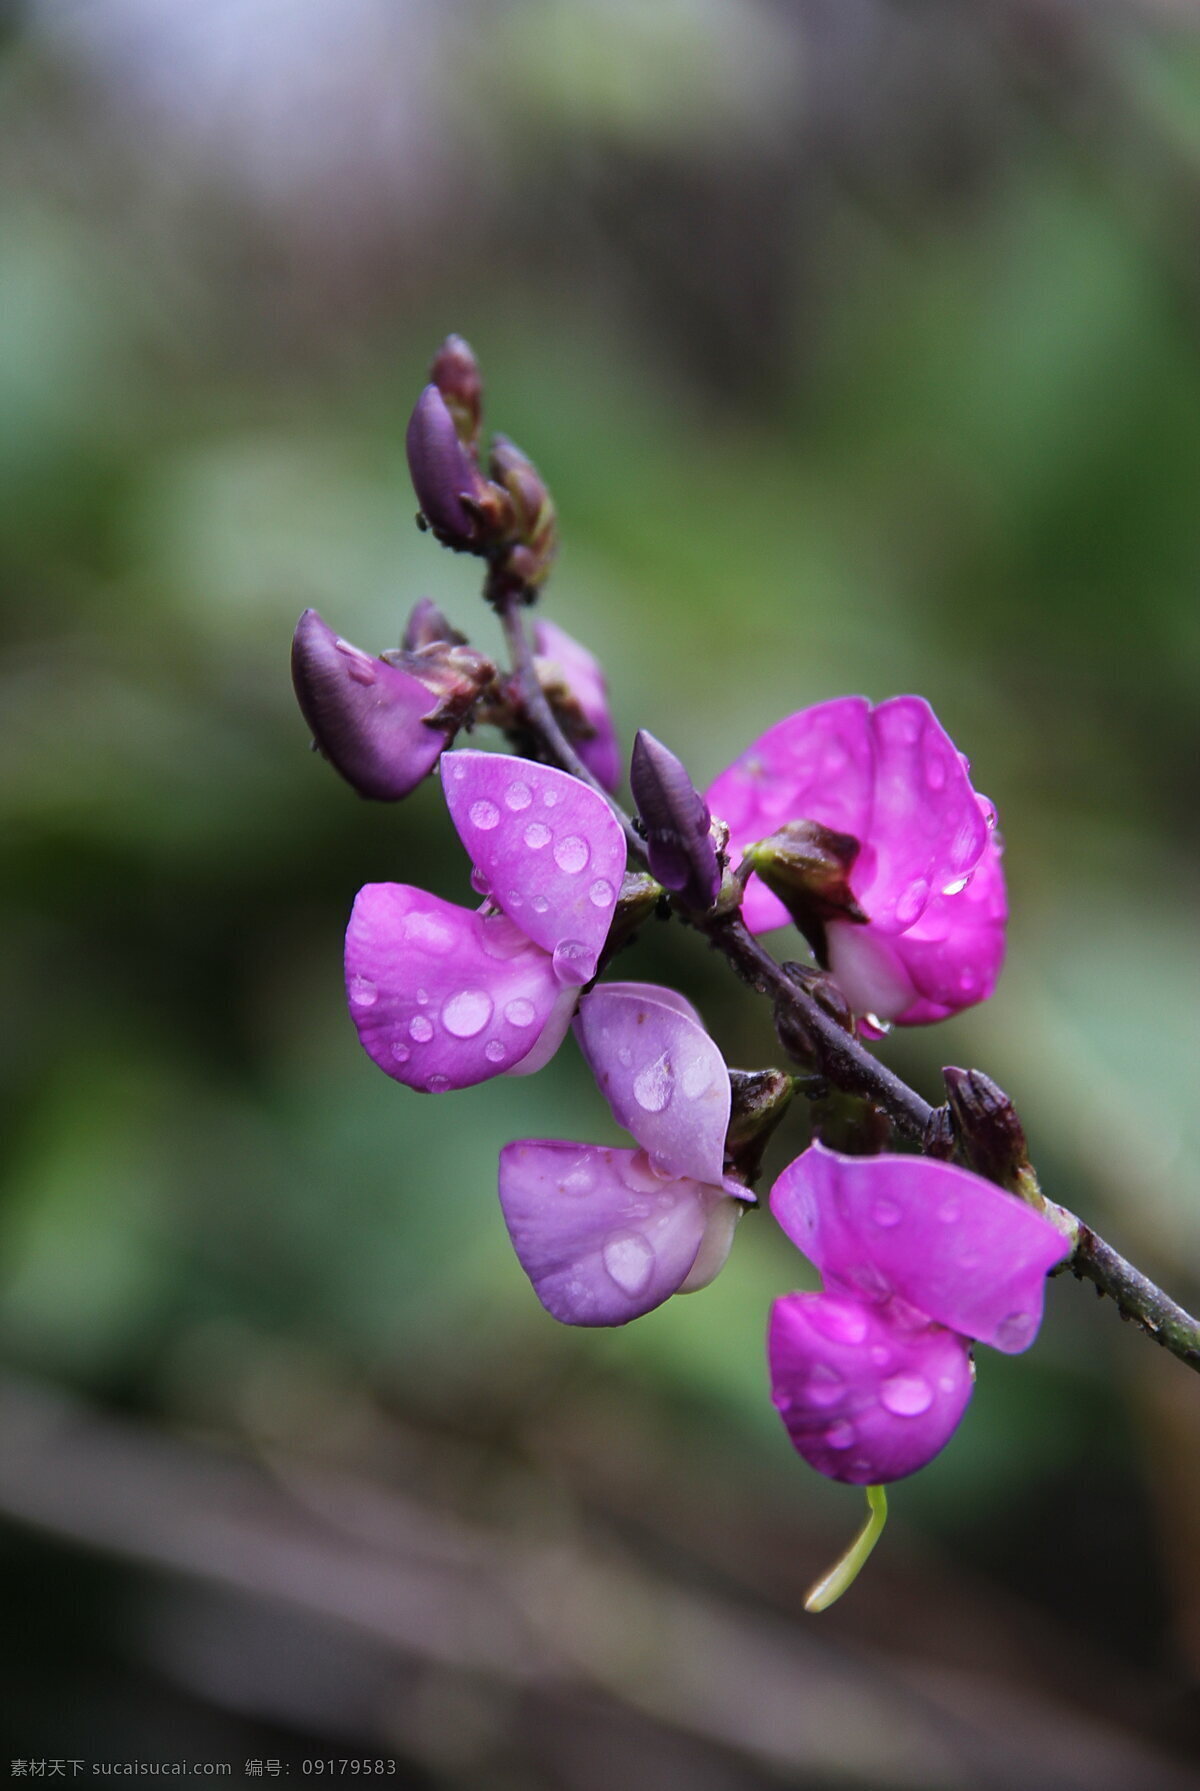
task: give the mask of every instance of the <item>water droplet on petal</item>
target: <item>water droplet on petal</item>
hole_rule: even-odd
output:
[[[454,927],[436,914],[414,912],[405,917],[402,929],[404,942],[431,956],[444,957],[454,950],[457,941],[457,934]]]
[[[877,1366],[882,1368],[887,1367],[891,1360],[891,1352],[886,1346],[879,1344],[872,1347],[870,1351],[871,1360]]]
[[[665,1051],[655,1062],[642,1068],[633,1080],[633,1095],[638,1105],[647,1113],[658,1113],[666,1108],[671,1098],[675,1072]]]
[[[706,1055],[698,1055],[685,1063],[679,1078],[681,1091],[688,1100],[697,1100],[705,1094],[713,1084],[713,1065]]]
[[[937,1211],[937,1217],[943,1224],[952,1224],[957,1222],[961,1215],[961,1203],[956,1199],[949,1199],[942,1202]]]
[[[877,1225],[887,1228],[893,1227],[899,1223],[903,1215],[902,1210],[895,1202],[884,1199],[878,1199],[873,1205],[871,1211],[872,1217]]]
[[[503,798],[508,809],[513,812],[520,812],[528,808],[532,801],[532,792],[527,784],[520,782],[514,782],[507,789]]]
[[[586,841],[581,836],[571,835],[560,840],[554,847],[554,859],[560,870],[569,874],[577,874],[585,868],[591,855]]]
[[[490,1040],[485,1047],[485,1056],[490,1062],[497,1063],[503,1062],[507,1055],[507,1050],[503,1043],[498,1040]]]
[[[644,1292],[650,1280],[655,1262],[655,1253],[648,1241],[638,1233],[615,1234],[603,1245],[602,1258],[604,1268],[615,1285],[629,1297],[635,1298]]]
[[[365,686],[371,686],[377,677],[375,667],[370,657],[345,640],[339,638],[335,644],[337,651],[347,659],[347,669],[351,678]]]
[[[977,973],[972,968],[965,968],[960,973],[957,979],[957,985],[960,992],[964,994],[969,994],[976,991],[979,981]]]
[[[460,762],[455,762],[452,767],[452,775],[456,781],[460,781],[466,776],[466,767]]]
[[[622,1046],[618,1048],[617,1057],[622,1066],[629,1067],[632,1063],[632,1050],[627,1046]]]
[[[926,879],[921,878],[916,880],[906,889],[896,905],[896,919],[904,927],[912,925],[923,912],[929,898],[929,885]]]
[[[844,1377],[829,1364],[819,1362],[812,1369],[808,1377],[807,1386],[808,1397],[812,1404],[820,1407],[834,1404],[841,1396],[845,1386]]]
[[[899,1416],[918,1416],[929,1410],[935,1393],[929,1382],[922,1376],[900,1374],[884,1382],[880,1389],[880,1402],[891,1414]]]
[[[615,891],[613,887],[607,880],[598,879],[590,887],[588,892],[590,901],[598,908],[609,907],[615,900]]]
[[[424,1006],[428,1005],[430,998],[428,990],[423,987],[418,987],[415,998],[418,1005]]]
[[[563,940],[555,946],[552,956],[553,969],[560,983],[573,986],[579,986],[588,981],[595,968],[595,954],[582,942],[574,940]]]
[[[561,1192],[574,1196],[583,1196],[590,1192],[594,1185],[594,1177],[591,1169],[586,1166],[579,1166],[566,1175],[560,1185]]]
[[[500,820],[500,811],[496,804],[487,799],[479,799],[470,806],[469,815],[471,822],[481,831],[490,831],[498,825]]]
[[[947,768],[942,754],[931,747],[927,753],[925,764],[925,770],[926,780],[930,789],[936,791],[942,789],[946,783]]]
[[[351,981],[349,992],[349,999],[352,1004],[359,1007],[370,1007],[378,1000],[378,987],[369,979],[357,974]]]
[[[832,743],[826,749],[823,760],[823,769],[829,776],[835,776],[844,769],[848,761],[848,754],[840,744]]]
[[[524,898],[522,894],[519,890],[509,890],[507,897],[507,905],[512,908],[519,908],[523,906]]]
[[[546,808],[551,808],[557,805],[559,798],[559,792],[552,788],[548,788],[543,791],[543,803]]]
[[[957,1383],[954,1377],[948,1375],[940,1378],[939,1383],[940,1390],[944,1393],[951,1393],[955,1391]]]
[[[829,1427],[825,1434],[825,1441],[831,1449],[842,1451],[851,1447],[858,1437],[854,1426],[845,1420],[838,1420]]]
[[[396,1061],[402,1064],[408,1061],[411,1055],[410,1049],[401,1042],[394,1042],[391,1046],[391,1054]]]
[[[525,1028],[533,1024],[536,1014],[533,1003],[525,998],[515,998],[506,1005],[504,1012],[507,1022],[519,1028]]]
[[[888,1036],[892,1029],[892,1022],[883,1020],[873,1013],[863,1013],[862,1018],[866,1025],[872,1029],[874,1034],[880,1038]]]
[[[428,1042],[434,1036],[434,1027],[431,1021],[424,1015],[417,1015],[410,1021],[408,1029],[410,1037],[418,1043]]]
[[[450,1088],[450,1079],[443,1074],[437,1073],[427,1079],[426,1087],[428,1092],[444,1092]]]
[[[998,1326],[996,1335],[998,1344],[1011,1347],[1023,1345],[1029,1336],[1033,1325],[1033,1318],[1030,1313],[1018,1312],[1010,1315]]]
[[[477,989],[467,989],[448,997],[441,1010],[441,1020],[447,1031],[456,1038],[467,1039],[477,1036],[491,1019],[493,1008],[492,998],[484,991]]]
[[[941,893],[945,896],[953,896],[962,892],[971,882],[971,875],[968,874],[955,879],[944,886]]]
[[[544,896],[538,895],[533,898],[531,906],[536,914],[544,914],[548,911],[549,905],[549,900]]]
[[[552,837],[550,828],[541,822],[532,822],[525,827],[522,837],[526,846],[532,850],[539,850],[545,847]]]
[[[824,1302],[813,1305],[810,1311],[810,1320],[816,1330],[835,1343],[859,1344],[865,1338],[868,1327],[866,1315],[855,1306],[841,1303],[834,1305]]]

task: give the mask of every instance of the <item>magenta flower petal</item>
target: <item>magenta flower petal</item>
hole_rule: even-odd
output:
[[[1033,1342],[1041,1320],[1046,1274],[1069,1253],[1068,1240],[1046,1219],[993,1184],[954,1165],[925,1158],[900,1156],[846,1157],[814,1144],[784,1170],[771,1192],[771,1208],[783,1229],[820,1271],[829,1289],[880,1302],[899,1299],[939,1324],[1008,1353],[1022,1352]]]
[[[845,697],[817,705],[781,720],[756,740],[710,786],[704,795],[713,814],[730,825],[730,860],[735,866],[745,849],[790,820],[808,819],[861,840],[867,835],[872,806],[874,753],[869,704],[864,697]],[[747,886],[742,912],[747,925],[755,933],[790,924],[784,905],[754,876]]]
[[[591,978],[610,926],[626,863],[625,838],[606,801],[594,790],[564,772],[515,757],[469,750],[443,755],[442,781],[451,818],[473,862],[489,885],[495,901],[531,940],[552,954],[560,982],[578,987]]]
[[[422,511],[432,528],[449,542],[464,546],[476,535],[475,519],[462,500],[464,496],[474,496],[482,481],[460,440],[452,416],[437,385],[426,385],[412,412],[406,433],[406,448],[412,482]]]
[[[795,1293],[774,1301],[768,1332],[768,1356],[774,1401],[796,1449],[814,1469],[832,1479],[861,1485],[891,1482],[921,1469],[941,1450],[957,1427],[972,1393],[973,1382],[967,1340],[940,1326],[901,1316],[894,1308],[834,1294]]]
[[[540,1066],[562,1040],[574,1003],[574,991],[560,987],[549,957],[503,915],[472,912],[407,885],[382,883],[364,886],[356,899],[346,937],[345,967],[348,1002],[362,1045],[374,1062],[394,1079],[425,1093],[464,1088],[511,1070]]]
[[[576,1031],[581,1047],[616,1118],[661,1168],[673,1173],[716,1185],[722,1183],[724,1148],[731,1104],[729,1073],[719,1049],[698,1021],[668,998],[673,993],[651,985],[601,985],[581,1000]]]
[[[717,1189],[702,1187],[690,1179],[663,1177],[643,1152],[553,1141],[523,1141],[506,1145],[500,1156],[499,1187],[502,1209],[516,1253],[544,1307],[562,1323],[591,1326],[620,1325],[653,1309],[682,1288],[698,1257],[714,1207],[729,1204]]]
[[[575,742],[579,757],[601,784],[612,792],[618,788],[621,774],[621,754],[609,707],[605,677],[600,663],[589,651],[553,622],[538,619],[534,627],[535,650],[538,656],[552,662],[593,733]]]
[[[920,919],[931,899],[969,874],[982,856],[988,837],[987,824],[963,761],[924,698],[902,695],[876,706],[870,718],[875,751],[872,811],[862,850],[851,876],[852,889],[875,929],[902,933]]]
[[[336,634],[312,608],[304,613],[295,631],[292,652],[292,675],[298,702],[322,754],[361,795],[381,800],[402,799],[432,770],[453,729],[430,727],[425,720],[439,709],[439,700],[418,678],[356,648]]]
[[[999,844],[992,837],[967,885],[953,893],[935,895],[916,926],[889,941],[915,994],[911,1004],[893,1016],[900,1024],[909,1025],[937,1021],[991,996],[1004,960],[1007,901]]]

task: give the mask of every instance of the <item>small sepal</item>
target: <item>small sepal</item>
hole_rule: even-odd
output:
[[[852,892],[849,879],[860,850],[859,839],[808,819],[789,822],[768,838],[749,847],[745,859],[782,904],[823,965],[828,966],[826,926],[833,919],[866,925],[868,918]]]
[[[430,380],[439,390],[453,421],[460,440],[474,458],[477,454],[482,412],[483,383],[478,363],[468,343],[458,334],[450,334],[437,351],[430,369]]]
[[[725,1141],[725,1169],[751,1187],[758,1180],[766,1147],[789,1107],[795,1091],[795,1079],[784,1071],[773,1069],[750,1072],[730,1068],[729,1075],[731,1090],[731,1113]]]

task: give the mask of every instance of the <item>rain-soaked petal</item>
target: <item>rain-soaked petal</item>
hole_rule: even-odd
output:
[[[505,1146],[500,1155],[499,1187],[502,1209],[516,1253],[543,1306],[562,1323],[591,1326],[620,1325],[647,1312],[684,1288],[714,1222],[725,1252],[733,1230],[723,1210],[736,1205],[716,1189],[659,1173],[644,1152],[554,1141],[525,1140]],[[725,1258],[707,1266],[707,1280]]]
[[[784,1231],[820,1271],[828,1289],[879,1302],[898,1298],[939,1324],[1008,1353],[1022,1352],[1034,1341],[1042,1316],[1046,1273],[1069,1253],[1069,1242],[1046,1218],[993,1184],[955,1165],[926,1158],[888,1154],[848,1158],[815,1143],[783,1171],[771,1193],[771,1208]]]
[[[906,1026],[940,1020],[991,996],[1004,960],[1007,913],[1007,901],[999,844],[992,838],[970,878],[933,898],[916,926],[888,941],[913,990],[913,999],[902,1011],[890,1016],[878,1008],[867,1008]]]
[[[348,1004],[361,1041],[370,1058],[391,1077],[423,1093],[463,1088],[507,1072],[524,1073],[543,1064],[562,1041],[574,1007],[575,991],[558,983],[549,957],[503,915],[465,910],[411,886],[383,883],[364,886],[355,902],[346,937],[345,966]]]
[[[688,1006],[674,991],[645,984],[601,984],[581,1001],[576,1031],[582,1050],[617,1120],[665,1171],[720,1185],[731,1102],[730,1076],[720,1051]]]
[[[936,1324],[925,1324],[892,1308],[837,1294],[795,1293],[774,1301],[768,1332],[768,1355],[773,1398],[796,1449],[814,1469],[832,1479],[862,1485],[886,1483],[906,1476],[925,1466],[951,1438],[970,1398],[973,1382],[966,1339]]]
[[[783,719],[753,742],[707,789],[705,796],[712,813],[730,826],[729,861],[735,866],[747,847],[771,835],[785,822],[807,819],[860,840],[865,839],[871,810],[874,756],[869,704],[864,697],[845,697],[822,703]],[[783,904],[755,877],[750,878],[741,910],[748,927],[756,933],[789,924]]]
[[[292,676],[299,705],[322,754],[362,796],[391,801],[407,795],[432,769],[453,729],[430,727],[424,719],[439,710],[439,698],[420,681],[403,670],[358,649],[337,635],[313,609],[308,609],[297,624],[292,647]]]
[[[567,691],[592,733],[573,741],[580,758],[605,789],[616,791],[621,775],[621,755],[609,707],[606,680],[600,663],[589,651],[553,622],[539,619],[534,624],[534,643],[537,656],[559,675]]]
[[[442,781],[451,818],[475,866],[489,884],[493,899],[530,939],[553,955],[556,975],[563,984],[578,987],[592,977],[613,916],[627,860],[624,836],[606,801],[597,792],[564,772],[517,757],[467,750],[443,755]]]

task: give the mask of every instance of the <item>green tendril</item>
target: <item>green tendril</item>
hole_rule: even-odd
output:
[[[823,1612],[839,1599],[854,1582],[882,1534],[888,1511],[886,1490],[880,1484],[865,1488],[868,1512],[865,1523],[851,1544],[830,1570],[813,1585],[805,1599],[805,1610],[811,1613]]]

